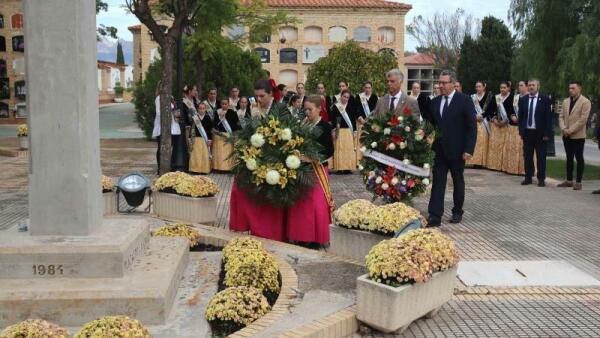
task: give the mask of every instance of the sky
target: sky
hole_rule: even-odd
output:
[[[391,0],[410,4],[414,7],[408,13],[405,21],[407,25],[412,22],[413,18],[420,15],[426,18],[433,16],[437,12],[453,12],[460,7],[477,18],[481,19],[488,15],[492,15],[508,23],[507,16],[510,0],[464,0],[460,1],[450,0]],[[125,0],[104,0],[109,4],[109,8],[108,12],[102,12],[98,15],[97,20],[98,24],[103,24],[117,27],[119,37],[125,40],[131,41],[133,37],[126,27],[140,23],[136,17],[126,12],[122,7]],[[416,41],[408,34],[405,35],[405,51],[413,51],[416,49]]]

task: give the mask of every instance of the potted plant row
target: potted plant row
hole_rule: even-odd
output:
[[[333,253],[351,258],[358,261],[363,262],[365,257],[372,247],[383,240],[391,238],[405,227],[414,222],[425,222],[419,211],[400,202],[377,206],[364,199],[350,200],[333,213],[333,223],[330,227],[330,244],[329,251]]]
[[[404,331],[413,321],[422,317],[435,315],[443,305],[451,299],[455,285],[459,255],[452,240],[437,230],[427,229],[417,229],[401,237],[385,240],[373,247],[366,258],[368,273],[357,278],[357,319],[370,326],[385,333]]]
[[[217,198],[214,196],[219,192],[219,188],[215,182],[207,176],[195,175],[191,175],[181,172],[172,172],[163,175],[156,180],[153,187],[153,201],[154,213],[158,217],[177,220],[189,223],[196,223],[211,224],[216,221],[216,216]]]

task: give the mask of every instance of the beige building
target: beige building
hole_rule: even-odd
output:
[[[0,124],[12,123],[12,124],[24,121],[27,116],[27,112],[25,100],[26,96],[24,48],[25,48],[24,35],[24,23],[21,0],[0,0]]]
[[[280,27],[268,40],[252,47],[259,55],[264,67],[278,83],[294,86],[298,82],[305,82],[309,66],[320,58],[327,55],[338,44],[348,40],[357,41],[362,47],[377,51],[384,49],[393,50],[398,57],[402,70],[404,63],[404,37],[405,15],[411,9],[411,5],[383,0],[268,0],[269,7],[273,10],[282,10],[297,18],[299,22],[293,25]],[[142,79],[151,61],[159,56],[158,46],[153,40],[147,28],[142,25],[129,27],[134,36],[134,78],[137,82]],[[224,34],[232,37],[246,33],[244,27],[234,27],[227,28]]]
[[[430,95],[433,93],[433,86],[438,79],[440,71],[435,68],[435,62],[432,56],[428,54],[423,54],[419,53],[414,55],[406,56],[404,60],[407,89],[410,90],[414,82],[419,82],[421,86],[421,92]]]

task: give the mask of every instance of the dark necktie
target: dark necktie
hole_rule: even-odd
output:
[[[445,102],[442,109],[441,116],[443,117],[449,105],[448,100],[449,102],[449,98],[448,96],[444,96]]]
[[[530,95],[529,100],[528,118],[527,123],[528,127],[531,128],[533,127],[533,111],[535,96],[531,96]]]
[[[390,105],[389,109],[391,113],[393,113],[395,109],[395,107],[394,103],[396,99],[396,97],[391,97]]]

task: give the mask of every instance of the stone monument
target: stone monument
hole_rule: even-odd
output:
[[[126,314],[148,324],[162,324],[168,316],[188,257],[188,247],[185,239],[151,238],[148,225],[143,218],[129,217],[102,218],[101,182],[96,52],[95,0],[56,0],[48,1],[24,0],[27,75],[30,136],[29,233],[18,232],[16,227],[0,233],[0,328],[28,318],[43,318],[64,326],[76,326],[104,315]]]

